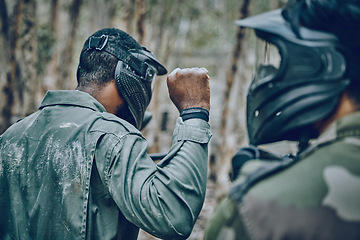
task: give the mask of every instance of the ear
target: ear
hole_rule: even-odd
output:
[[[117,108],[123,105],[124,104],[124,100],[120,93],[119,92],[115,82],[115,80],[111,80],[111,81],[100,87],[93,95],[94,98],[102,104],[109,113],[111,113],[115,114]]]

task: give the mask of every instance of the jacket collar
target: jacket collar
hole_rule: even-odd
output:
[[[62,105],[66,105],[83,107],[91,109],[95,111],[106,112],[106,108],[102,105],[94,98],[89,94],[88,93],[76,90],[57,90],[55,91],[48,91],[44,97],[44,98],[41,103],[39,109],[41,109],[49,106]]]
[[[355,113],[345,116],[331,124],[310,146],[310,147],[301,154],[302,157],[309,155],[311,153],[316,149],[322,146],[330,143],[342,138],[353,137],[360,138],[360,112],[355,112]]]

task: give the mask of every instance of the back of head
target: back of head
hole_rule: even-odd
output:
[[[308,28],[331,33],[338,37],[340,44],[346,47],[347,53],[346,51],[347,69],[348,73],[347,77],[351,79],[351,82],[346,91],[355,103],[360,105],[360,71],[358,70],[360,65],[360,33],[359,29],[360,25],[360,1],[356,0],[289,0],[285,9],[285,16],[290,24],[294,32],[298,32],[299,26],[304,26]]]
[[[115,45],[125,50],[134,49],[141,49],[141,46],[128,34],[118,29],[112,28],[106,28],[98,31],[91,35],[85,42],[80,57],[78,71],[77,75],[78,87],[89,87],[89,85],[96,85],[100,86],[105,84],[114,78],[114,74],[116,65],[118,61],[117,57],[105,51],[96,51],[96,49],[87,49],[89,45],[89,41],[94,37],[100,37],[104,35],[112,36]]]
[[[360,54],[360,44],[358,40],[360,40],[359,24],[360,22],[360,2],[356,0],[289,0],[285,8],[285,11],[287,16],[287,20],[292,26],[294,31],[296,32],[299,26],[302,25],[311,29],[332,33],[337,36],[342,43]]]
[[[125,108],[121,109],[117,115],[119,116],[126,111],[126,116],[130,115],[129,122],[139,129],[141,129],[145,111],[151,99],[152,93],[152,83],[156,76],[156,74],[161,75],[166,74],[167,70],[162,66],[151,52],[137,43],[130,35],[120,30],[111,28],[107,28],[98,31],[87,39],[82,50],[77,74],[78,82],[78,89],[84,90],[93,94],[102,89],[103,86],[114,79],[118,92],[124,100]]]

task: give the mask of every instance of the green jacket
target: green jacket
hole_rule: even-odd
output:
[[[349,240],[360,239],[360,111],[341,119],[329,127],[308,150],[302,153],[297,161],[269,162],[265,163],[257,160],[248,162],[242,170],[242,174],[231,188],[229,196],[220,203],[206,227],[206,239],[224,239],[229,240],[254,239],[258,240],[265,239],[312,239],[317,240],[321,239],[332,240],[345,239]]]
[[[11,126],[0,138],[0,204],[2,211],[0,218],[0,239],[137,239],[139,227],[160,238],[185,238],[189,236],[203,204],[206,188],[208,145],[211,135],[208,122],[198,119],[190,119],[184,122],[179,117],[174,130],[172,147],[166,157],[156,165],[147,154],[147,142],[140,132],[127,122],[107,112],[103,106],[88,94],[76,91],[49,91],[44,98],[38,111]]]

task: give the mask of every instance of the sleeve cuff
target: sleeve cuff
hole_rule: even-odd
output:
[[[183,120],[180,116],[177,120],[173,136],[173,142],[184,141],[186,140],[195,142],[205,144],[209,142],[212,136],[209,123],[202,119],[197,118],[193,118],[189,119],[185,122]]]

